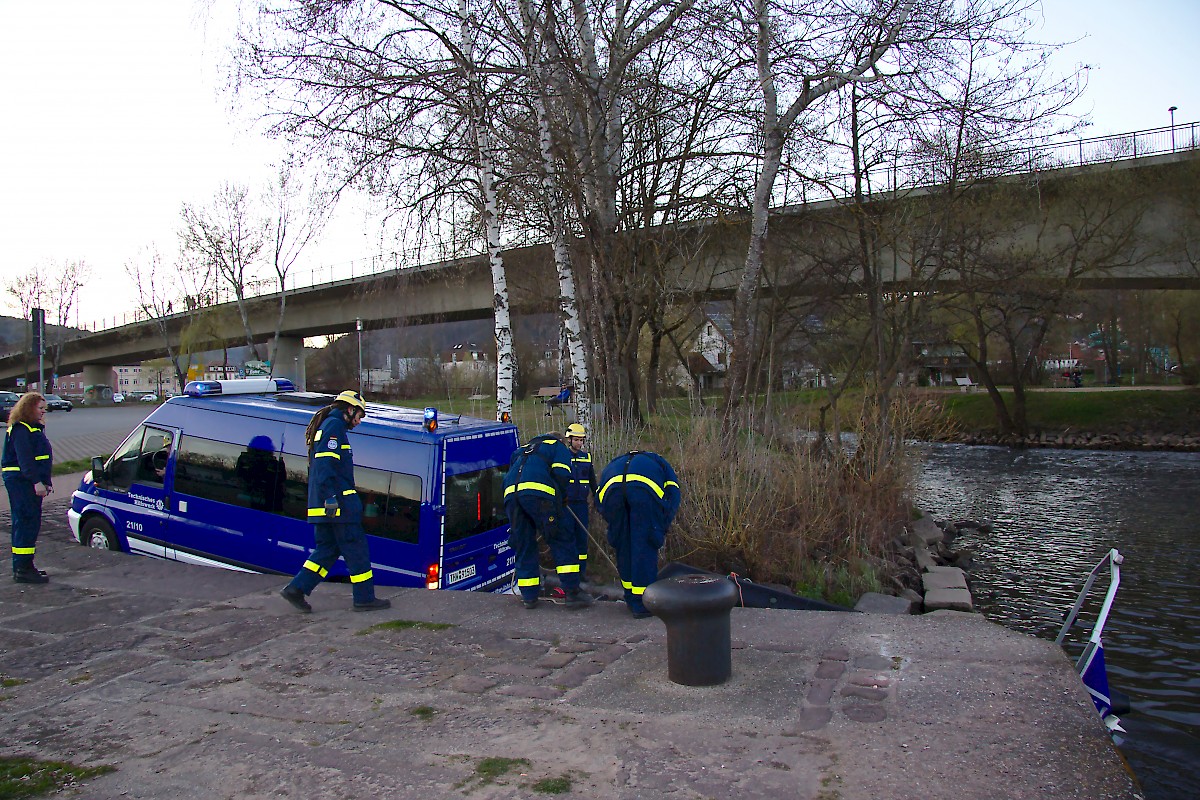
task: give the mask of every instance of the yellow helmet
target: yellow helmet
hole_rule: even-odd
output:
[[[565,435],[568,438],[586,438],[586,432],[584,427],[580,424],[576,423],[572,423],[566,428]]]
[[[352,390],[347,390],[342,392],[337,396],[336,401],[341,401],[352,407],[360,409],[365,416],[366,410],[365,402],[362,396],[359,392]]]

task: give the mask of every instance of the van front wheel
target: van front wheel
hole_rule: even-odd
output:
[[[120,548],[115,534],[110,524],[101,516],[93,515],[84,522],[81,529],[81,537],[86,545],[95,549],[118,551]]]

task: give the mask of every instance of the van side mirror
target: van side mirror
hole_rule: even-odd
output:
[[[104,466],[104,458],[97,456],[92,458],[91,465],[91,470],[93,474],[93,479],[108,477]]]

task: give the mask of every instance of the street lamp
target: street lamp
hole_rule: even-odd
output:
[[[1168,109],[1171,121],[1171,130],[1172,152],[1175,153],[1175,132],[1174,113],[1178,107],[1173,105]]]
[[[362,373],[363,369],[362,358],[362,335],[363,325],[360,317],[356,321],[356,325],[358,344],[358,389],[361,396],[363,386]]]

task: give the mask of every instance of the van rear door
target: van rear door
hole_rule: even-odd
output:
[[[444,509],[440,566],[440,588],[503,591],[509,588],[513,580],[515,557],[508,545],[508,522],[503,503],[503,479],[512,453],[518,445],[516,429],[509,427],[494,431],[444,440],[442,450],[441,505]]]

